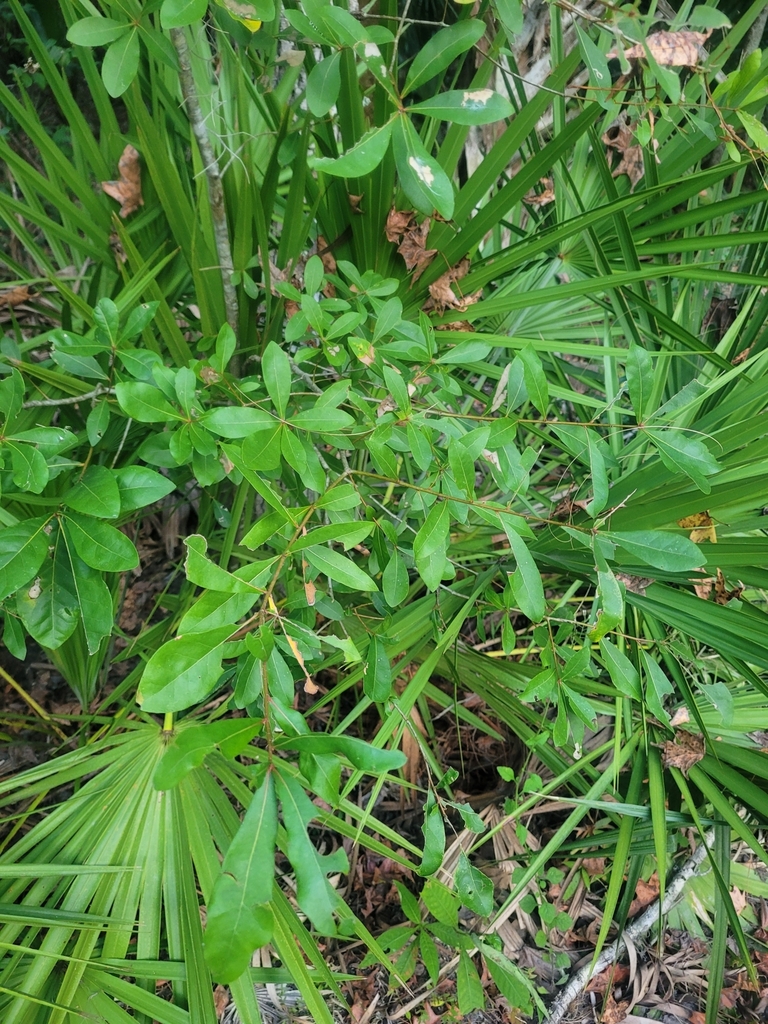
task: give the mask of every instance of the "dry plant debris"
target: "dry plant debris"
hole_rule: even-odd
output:
[[[120,217],[124,219],[137,210],[144,203],[141,186],[141,171],[138,151],[129,143],[124,149],[118,164],[119,179],[115,181],[107,181],[101,182],[102,190],[121,204]]]
[[[554,201],[555,199],[554,187],[552,178],[545,177],[541,179],[538,184],[542,187],[540,192],[536,192],[535,188],[528,192],[523,198],[526,203],[535,207],[542,207]]]
[[[642,146],[634,142],[634,130],[625,118],[621,118],[603,134],[602,140],[607,147],[615,150],[620,156],[620,163],[612,170],[612,176],[617,177],[624,173],[629,177],[632,187],[643,178],[645,172]]]
[[[432,221],[428,216],[420,224],[416,224],[414,211],[398,211],[393,208],[388,215],[385,231],[388,241],[398,243],[398,252],[402,255],[408,270],[413,272],[414,282],[432,261],[437,252],[437,249],[426,249],[426,243]]]
[[[662,760],[665,767],[678,767],[686,777],[689,770],[705,756],[706,751],[703,737],[683,731],[677,731],[673,741],[667,741],[662,744]]]
[[[670,67],[695,67],[699,60],[699,49],[708,39],[711,32],[696,32],[687,30],[672,32],[661,31],[648,36],[644,43],[639,43],[625,50],[624,57],[629,60],[646,59],[648,51],[658,65]],[[618,56],[613,50],[607,57]]]
[[[13,308],[29,300],[33,295],[31,288],[25,285],[21,285],[10,289],[0,294],[0,308],[7,307]]]
[[[482,294],[482,290],[466,295],[462,294],[460,288],[454,290],[454,286],[467,274],[470,268],[470,261],[465,257],[454,267],[450,269],[429,286],[430,298],[424,306],[425,311],[434,310],[441,315],[448,309],[456,310],[461,313],[466,312],[469,306],[477,302]]]
[[[712,543],[717,543],[717,536],[715,524],[708,510],[704,510],[682,518],[677,521],[678,526],[691,530],[690,536],[690,540],[696,543],[701,543],[706,540]]]

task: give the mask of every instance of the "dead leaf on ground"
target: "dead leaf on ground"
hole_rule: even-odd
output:
[[[711,594],[715,581],[715,577],[708,577],[694,582],[694,591],[699,598],[706,601]]]
[[[731,899],[737,915],[741,913],[747,906],[747,899],[745,893],[736,887],[734,886],[731,890]]]
[[[120,217],[124,219],[137,210],[144,203],[141,188],[141,171],[138,151],[129,143],[124,149],[118,164],[119,179],[115,181],[109,181],[101,182],[101,187],[105,193],[116,200],[121,204]]]
[[[740,998],[740,989],[736,986],[721,989],[720,1000],[720,1006],[723,1008],[734,1008],[737,1004]]]
[[[637,881],[635,892],[635,898],[631,903],[628,912],[628,917],[633,917],[640,911],[652,903],[658,898],[660,889],[658,877],[655,873],[647,882],[641,879]]]
[[[629,1001],[616,1002],[612,995],[608,995],[600,1020],[604,1024],[619,1024],[626,1019],[629,1012],[630,1005]]]
[[[617,963],[606,968],[601,972],[593,977],[588,984],[585,991],[603,994],[630,979],[630,969],[625,965]]]
[[[706,1024],[706,1019],[705,1014],[699,1011],[693,1010],[690,1014],[688,1020],[688,1024]]]
[[[677,767],[687,776],[688,771],[704,757],[706,752],[704,740],[701,736],[683,731],[677,731],[674,741],[666,741],[662,746],[662,760],[665,767]]]
[[[711,34],[710,30],[702,33],[686,30],[672,32],[663,31],[651,34],[644,42],[624,50],[625,59],[647,59],[646,47],[658,65],[670,67],[695,67],[699,61],[699,47],[703,45]],[[615,56],[615,50],[607,56]]]
[[[606,867],[606,857],[589,857],[583,859],[582,866],[591,877],[599,876],[605,873]]]
[[[26,285],[22,285],[10,289],[0,294],[0,308],[5,307],[15,307],[27,301],[32,297],[33,293],[30,287]]]
[[[717,543],[717,537],[715,524],[708,510],[704,510],[684,517],[677,521],[678,526],[691,530],[690,539],[695,543],[699,544],[706,540],[712,543]]]

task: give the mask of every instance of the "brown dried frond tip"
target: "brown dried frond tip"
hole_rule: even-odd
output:
[[[115,199],[121,204],[120,217],[124,219],[137,210],[143,203],[141,187],[141,172],[138,151],[130,144],[125,147],[118,163],[118,171],[120,176],[118,180],[101,182],[101,187],[106,194]]]

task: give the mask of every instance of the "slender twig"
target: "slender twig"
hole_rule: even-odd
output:
[[[622,936],[603,950],[594,965],[590,961],[574,975],[551,1006],[546,1024],[559,1024],[571,1004],[583,991],[591,978],[613,963],[626,950],[626,938],[633,942],[649,931],[672,907],[679,898],[687,881],[698,872],[714,840],[714,828],[705,834],[703,840],[694,852],[684,863],[668,885],[663,901],[656,900],[636,919],[626,928]]]
[[[26,409],[40,407],[52,407],[64,405],[73,405],[107,394],[111,395],[116,393],[114,388],[110,388],[99,386],[89,392],[80,395],[63,398],[58,398],[37,400],[33,400],[23,403],[22,408]]]
[[[223,186],[218,162],[213,150],[204,119],[191,67],[190,53],[185,30],[172,27],[170,34],[179,59],[179,79],[188,117],[198,145],[205,172],[216,246],[223,287],[227,321],[236,333],[238,325],[238,307],[236,291],[232,281],[234,270],[225,205]],[[231,367],[236,372],[234,360]]]

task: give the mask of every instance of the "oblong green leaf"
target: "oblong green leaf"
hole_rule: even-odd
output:
[[[69,42],[75,45],[81,45],[89,47],[102,46],[113,42],[130,29],[130,24],[126,22],[119,22],[111,18],[94,16],[82,19],[74,23],[69,29],[66,37]]]
[[[339,158],[318,158],[315,162],[315,169],[332,175],[344,177],[361,177],[370,173],[382,162],[389,146],[392,130],[392,122],[390,121],[383,125],[372,129],[363,135],[353,147]]]
[[[400,114],[395,122],[393,134],[394,155],[400,183],[404,191],[417,210],[430,215],[435,209],[445,220],[450,220],[453,215],[455,201],[452,183],[443,169],[428,153],[408,117]]]
[[[114,388],[119,405],[128,416],[140,422],[165,422],[169,420],[181,419],[180,414],[167,401],[160,390],[152,385],[139,382],[120,382]]]
[[[208,6],[207,0],[163,0],[161,8],[161,24],[163,29],[178,28],[183,28],[204,17]]]
[[[392,676],[391,665],[384,645],[379,637],[373,636],[370,640],[366,662],[363,671],[363,686],[366,696],[374,702],[381,703],[389,699],[392,683]]]
[[[14,526],[0,530],[0,599],[4,599],[33,578],[39,570],[48,551],[49,540],[45,530],[50,520],[44,517],[27,520]]]
[[[305,557],[312,567],[323,573],[336,582],[341,583],[356,591],[369,592],[377,591],[378,587],[368,574],[361,569],[350,559],[324,546],[305,548]]]
[[[255,433],[269,428],[275,425],[275,419],[268,413],[260,409],[249,407],[230,406],[215,408],[204,413],[200,418],[199,422],[212,432],[220,436],[228,438],[243,438]]]
[[[345,755],[354,766],[360,770],[371,773],[382,773],[396,770],[406,763],[406,757],[401,751],[378,748],[369,743],[354,737],[323,734],[316,734],[282,738],[276,740],[276,746],[281,749],[297,750],[320,754],[337,752]]]
[[[700,546],[686,537],[668,532],[650,530],[646,531],[605,532],[601,534],[644,562],[657,568],[673,572],[685,572],[705,565],[706,558]]]
[[[140,46],[137,28],[133,27],[126,33],[108,47],[102,63],[102,76],[106,90],[113,99],[122,95],[128,88],[138,73],[140,54]]]
[[[478,19],[469,19],[444,28],[437,32],[416,55],[407,76],[402,96],[406,96],[445,70],[456,58],[476,44],[485,33],[485,24]]]
[[[408,108],[409,113],[415,112],[457,124],[468,125],[486,125],[514,115],[514,109],[508,100],[493,89],[451,90],[415,104]]]
[[[341,51],[337,51],[315,65],[307,79],[306,92],[307,104],[312,114],[319,118],[325,116],[337,101],[341,85],[340,65],[341,57]]]
[[[233,632],[233,626],[224,626],[202,633],[178,636],[158,649],[148,662],[144,670],[137,699],[145,711],[164,713],[183,710],[204,699],[210,694],[220,677],[225,642]]]
[[[139,563],[138,553],[131,540],[114,527],[95,518],[68,511],[63,525],[67,531],[76,551],[85,563],[95,569],[116,572],[123,572],[137,567]]]
[[[80,480],[64,495],[64,503],[70,508],[82,513],[103,518],[117,518],[121,511],[120,491],[113,471],[102,465],[91,465],[85,472]]]

